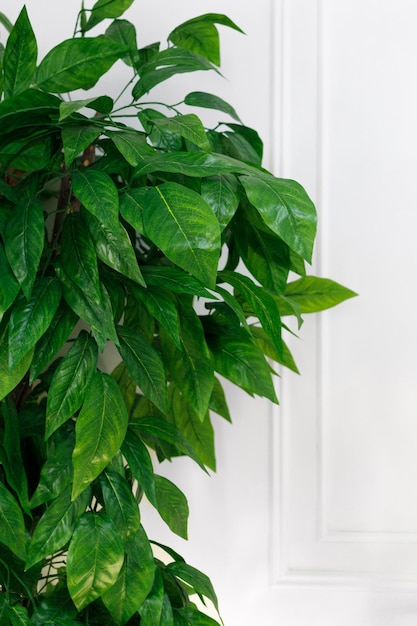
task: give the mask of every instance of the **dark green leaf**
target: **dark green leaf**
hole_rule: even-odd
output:
[[[96,599],[100,597],[116,582],[124,560],[124,550],[122,542],[110,519],[102,513],[86,512],[79,520],[76,527],[69,547],[67,561],[67,585],[73,601],[79,611]]]
[[[37,45],[35,36],[28,17],[26,7],[23,7],[9,36],[5,50],[3,62],[4,72],[4,95],[6,99],[27,89],[31,84],[33,80],[36,68],[37,54]]]
[[[107,470],[100,475],[100,483],[102,491],[106,513],[110,517],[123,541],[135,534],[139,530],[140,524],[140,517],[138,505],[132,493],[130,486],[124,477],[117,472],[109,470]]]
[[[160,410],[165,414],[167,410],[166,379],[163,364],[156,350],[145,340],[138,334],[125,327],[117,327],[120,342],[119,351],[129,371],[130,375],[146,397]]]
[[[85,330],[81,330],[77,338],[70,348],[68,352],[60,362],[55,372],[50,385],[47,401],[45,438],[49,438],[54,431],[75,414],[80,407],[84,400],[86,392],[92,377],[96,371],[98,352],[96,343]]]
[[[256,163],[260,165],[263,157],[263,142],[259,135],[257,131],[249,127],[239,124],[227,123],[227,126],[232,130],[235,137],[240,137],[245,140],[247,145],[255,152],[256,156],[252,162]],[[230,138],[230,132],[225,134]]]
[[[105,35],[106,37],[111,39],[126,47],[130,52],[122,59],[127,65],[132,66],[137,62],[138,58],[136,29],[132,23],[126,20],[115,19],[106,30]]]
[[[18,496],[21,507],[27,513],[29,513],[28,488],[28,483],[22,456],[19,417],[14,401],[9,396],[2,404],[2,411],[4,423],[4,456],[3,465],[6,475],[8,483]]]
[[[222,99],[215,95],[209,93],[196,91],[188,94],[184,99],[184,103],[190,106],[194,106],[218,110],[227,114],[237,121],[241,121],[234,108]]]
[[[70,484],[46,510],[39,521],[30,542],[26,562],[26,569],[31,567],[51,554],[56,552],[66,545],[71,538],[77,521],[85,511],[91,496],[88,490],[86,491],[73,501],[71,499],[71,487]]]
[[[139,301],[143,303],[148,311],[159,323],[165,329],[176,346],[181,349],[179,322],[178,315],[178,311],[173,298],[169,291],[160,287],[153,287],[148,285],[146,289],[138,287],[133,290],[134,295]]]
[[[18,297],[10,317],[9,338],[9,361],[11,368],[15,367],[24,356],[35,344],[38,340],[46,331],[53,318],[58,307],[61,296],[61,288],[59,282],[53,277],[46,277],[38,279],[33,289],[30,299],[28,300],[22,295]]]
[[[203,421],[199,417],[178,389],[174,385],[170,385],[170,389],[171,411],[169,417],[175,425],[182,433],[197,453],[202,462],[209,468],[214,471],[216,470],[216,464],[214,444],[214,433],[208,412]]]
[[[26,607],[18,605],[14,605],[9,607],[8,608],[8,617],[10,621],[11,626],[31,626],[32,622],[29,617],[28,612]]]
[[[257,344],[265,355],[269,358],[284,366],[298,374],[299,372],[292,355],[287,345],[283,342],[282,345],[282,351],[279,353],[276,349],[273,343],[263,329],[252,325],[251,330]]]
[[[218,601],[212,584],[208,576],[184,562],[177,561],[167,565],[166,570],[170,573],[189,584],[197,594],[204,596],[210,600],[218,611]]]
[[[0,481],[0,542],[6,545],[18,557],[24,561],[26,557],[26,533],[24,523],[23,513],[12,495],[3,483]]]
[[[20,288],[18,283],[11,269],[6,257],[3,247],[0,241],[0,265],[1,269],[0,282],[0,322],[2,319],[4,314],[15,300]]]
[[[26,297],[29,298],[33,287],[44,244],[44,221],[42,207],[37,197],[29,197],[22,200],[15,206],[7,226],[5,236],[5,250],[8,261]]]
[[[72,309],[68,306],[64,300],[61,300],[55,315],[46,331],[36,344],[33,360],[30,372],[30,384],[34,381],[62,347],[68,338],[76,323],[78,318]]]
[[[11,32],[13,28],[13,24],[12,23],[7,17],[4,13],[0,12],[0,24],[2,24],[9,33]]]
[[[153,506],[157,507],[155,488],[154,474],[152,462],[150,455],[146,447],[135,431],[129,428],[122,446],[122,451],[133,475],[143,490],[146,496]]]
[[[212,210],[199,194],[177,183],[166,183],[154,188],[147,188],[147,201],[143,203],[142,212],[144,225],[146,234],[164,253],[172,261],[211,287],[214,287],[217,266],[220,250],[220,231],[218,223]]]
[[[223,388],[219,380],[215,376],[213,389],[209,405],[209,409],[213,411],[224,418],[231,423],[231,418],[225,395]]]
[[[125,47],[109,39],[103,37],[89,38],[85,37],[66,40],[54,47],[44,58],[39,65],[36,75],[36,85],[43,90],[57,93],[68,92],[78,89],[88,90],[94,86],[102,75],[106,73],[118,58],[122,57],[127,51]]]
[[[78,156],[90,145],[96,141],[101,131],[97,126],[93,124],[89,125],[83,124],[76,125],[71,123],[63,127],[61,133],[63,145],[65,161],[66,166],[68,167],[73,163],[74,159]]]
[[[309,262],[311,262],[312,252],[316,229],[317,220],[315,207],[303,188],[296,181],[280,179],[265,175],[262,177],[244,176],[240,178],[250,202],[259,212],[266,225],[284,241],[296,252]]]
[[[120,212],[123,217],[137,232],[142,234],[144,233],[143,214],[143,204],[147,197],[146,190],[145,188],[135,188],[125,191],[120,197]]]
[[[33,349],[29,350],[15,366],[11,367],[9,365],[9,342],[8,338],[9,334],[9,325],[4,322],[0,325],[0,401],[10,392],[11,392],[22,379],[29,369],[33,355]]]
[[[94,243],[97,256],[101,261],[124,276],[136,282],[140,285],[145,284],[141,274],[133,247],[126,231],[120,223],[111,229],[87,211],[83,214],[91,236]]]
[[[152,550],[148,539],[142,527],[125,542],[126,558],[116,582],[103,596],[103,601],[116,623],[125,624],[141,607],[152,587],[155,568]]]
[[[59,122],[65,119],[69,116],[83,108],[87,108],[92,109],[101,114],[107,114],[111,112],[113,107],[113,100],[108,96],[101,96],[99,97],[94,97],[82,100],[66,101],[61,102],[59,109],[60,113]]]
[[[163,581],[160,569],[156,567],[155,571],[153,584],[150,592],[140,608],[140,622],[141,626],[161,626],[161,617],[163,609],[164,597],[164,588]],[[165,625],[162,626],[173,626],[172,622]]]
[[[130,7],[134,0],[98,0],[93,6],[90,17],[84,30],[85,31],[89,30],[98,24],[103,20],[107,18],[115,18],[119,17]]]
[[[219,626],[219,623],[207,615],[202,613],[195,608],[191,607],[184,607],[186,608],[176,609],[176,614],[180,615],[183,620],[182,624],[185,626]]]
[[[356,296],[357,294],[349,289],[329,279],[319,277],[309,276],[297,280],[288,284],[285,291],[285,297],[296,304],[302,313],[312,313],[321,311],[332,307],[348,299]],[[293,314],[293,312],[284,300],[277,300],[281,315]]]
[[[221,230],[225,228],[232,218],[235,213],[239,203],[239,196],[237,190],[236,178],[232,175],[228,174],[221,174],[214,177],[207,178],[202,181],[201,190],[201,194],[204,200],[210,205],[218,220]]]
[[[72,184],[74,192],[85,208],[110,229],[117,229],[118,223],[118,213],[119,205],[117,188],[108,174],[104,172],[87,168],[75,170],[72,176]]]
[[[54,114],[58,114],[58,110],[61,100],[52,94],[47,93],[43,93],[36,89],[30,88],[19,94],[15,95],[0,103],[0,138],[2,139],[7,136],[12,140],[17,140],[17,135],[22,128],[26,133],[29,122],[29,128],[50,125],[50,116]]]
[[[75,619],[77,611],[70,597],[67,589],[56,589],[42,598],[31,617],[33,626],[77,626],[81,623]]]
[[[209,291],[196,279],[178,268],[169,267],[147,266],[142,267],[142,273],[148,286],[163,287],[175,293],[195,295],[201,297],[212,297]]]
[[[148,108],[147,109],[143,109],[137,114],[142,125],[145,130],[152,145],[159,150],[168,151],[168,152],[182,150],[184,146],[183,138],[176,128],[173,126],[161,127],[157,124],[158,120],[162,120],[167,119],[167,116],[154,109]]]
[[[158,127],[162,132],[166,131],[176,133],[202,149],[206,151],[210,151],[210,144],[207,138],[205,130],[201,121],[195,114],[188,114],[186,115],[178,115],[174,117],[163,117],[153,119],[152,123]]]
[[[179,488],[166,478],[161,476],[155,475],[155,482],[157,506],[158,511],[162,518],[173,532],[184,539],[187,539],[188,507],[187,499]]]
[[[77,497],[103,470],[112,459],[120,448],[126,433],[128,418],[126,407],[117,383],[107,374],[96,372],[89,386],[85,400],[76,423],[76,443],[73,455],[74,476],[73,493],[73,498]]]
[[[136,393],[136,384],[132,380],[128,372],[126,365],[122,362],[110,373],[117,383],[120,389],[127,407],[129,411],[135,401]]]
[[[188,312],[183,311],[180,318],[181,330],[181,337],[182,351],[179,350],[162,329],[160,333],[163,355],[168,369],[173,380],[182,392],[199,417],[202,422],[205,418],[214,383],[213,362],[205,340],[204,333],[198,316],[192,310]]]
[[[142,132],[129,129],[130,130],[109,131],[107,134],[110,138],[118,150],[130,165],[136,167],[143,159],[155,154],[153,148],[146,143],[146,135]],[[137,191],[133,189],[132,192]]]

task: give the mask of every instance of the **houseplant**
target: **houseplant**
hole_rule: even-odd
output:
[[[10,33],[2,55],[0,119],[0,518],[0,622],[6,624],[140,624],[144,626],[208,626],[218,623],[196,606],[194,598],[218,604],[209,579],[167,546],[155,546],[140,523],[140,501],[145,496],[175,534],[186,537],[188,509],[185,495],[171,482],[158,474],[158,463],[185,454],[204,470],[215,469],[214,437],[209,411],[231,419],[219,376],[230,380],[244,391],[276,401],[270,360],[296,371],[296,366],[282,338],[286,317],[319,311],[352,296],[353,292],[329,280],[305,275],[305,261],[311,262],[317,214],[303,187],[293,181],[278,179],[262,168],[262,143],[255,131],[243,125],[234,109],[218,97],[197,90],[187,94],[180,105],[147,103],[149,90],[179,73],[218,69],[219,59],[217,24],[240,30],[226,15],[209,14],[184,22],[170,33],[166,49],[157,44],[138,45],[134,26],[122,16],[134,0],[99,0],[89,9],[82,5],[73,37],[56,46],[38,64],[36,38],[24,7],[14,26],[0,13],[0,21]],[[131,101],[122,106],[108,95],[62,96],[80,89],[90,91],[117,60],[132,70]],[[208,130],[190,107],[211,108],[227,119],[221,126]],[[117,350],[120,362],[111,374],[98,365],[98,356],[111,345]]]

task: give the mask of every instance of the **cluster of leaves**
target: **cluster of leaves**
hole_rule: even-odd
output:
[[[167,559],[159,559],[141,524],[139,503],[144,495],[176,534],[187,538],[187,497],[170,481],[154,472],[156,462],[186,454],[205,471],[215,469],[214,435],[209,411],[231,420],[219,374],[250,394],[276,401],[270,359],[295,371],[296,365],[282,338],[283,317],[322,310],[352,296],[352,292],[329,280],[306,276],[304,261],[310,262],[316,228],[316,210],[302,187],[294,181],[278,179],[261,167],[262,143],[255,131],[243,125],[234,109],[222,99],[204,92],[190,92],[179,106],[145,104],[142,99],[153,87],[179,73],[219,68],[218,24],[239,30],[225,15],[209,14],[188,21],[171,32],[165,50],[156,43],[139,48],[134,24],[120,17],[134,0],[98,0],[91,10],[81,9],[74,36],[53,48],[38,65],[36,38],[24,7],[13,27],[1,13],[0,22],[10,31],[5,48],[1,48],[0,161],[0,543],[0,620],[2,624],[140,624],[144,626],[210,626],[218,623],[197,608],[192,596],[218,604],[209,579],[168,547],[160,546]],[[108,95],[72,100],[59,94],[91,89],[117,60],[132,68],[132,100],[122,108]],[[215,109],[229,120],[208,130],[196,114],[181,111],[188,106]],[[98,356],[111,343],[120,354],[120,363],[110,376],[98,366]],[[110,18],[105,33],[92,37],[89,31]],[[299,277],[288,283],[290,270]]]

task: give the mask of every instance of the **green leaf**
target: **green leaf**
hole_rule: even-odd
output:
[[[99,136],[101,131],[95,124],[88,125],[84,124],[68,124],[63,127],[61,133],[63,145],[65,161],[66,166],[69,167],[77,156],[81,154],[87,147],[94,143]]]
[[[201,297],[212,297],[209,291],[196,279],[178,268],[157,266],[143,266],[142,273],[148,286],[161,287],[176,293],[193,295]]]
[[[187,539],[187,526],[189,513],[187,499],[179,488],[166,478],[161,476],[155,475],[155,487],[156,491],[157,507],[159,514],[173,532],[184,539]]]
[[[201,194],[204,200],[210,205],[218,220],[221,230],[225,228],[234,215],[239,204],[239,198],[236,179],[233,175],[227,174],[219,174],[218,176],[203,179],[201,187]]]
[[[126,47],[130,52],[122,59],[127,65],[132,66],[137,62],[139,56],[137,48],[137,39],[136,30],[133,24],[130,21],[115,19],[105,31],[105,36],[113,40]]]
[[[138,531],[140,526],[140,517],[138,505],[133,495],[130,487],[124,476],[115,471],[107,470],[100,475],[100,480],[106,513],[112,520],[123,542]]]
[[[26,136],[28,124],[30,130],[40,127],[49,126],[51,120],[50,116],[58,113],[58,109],[60,101],[56,96],[47,93],[43,93],[36,89],[30,88],[19,94],[15,95],[0,103],[0,138],[10,137],[9,141],[17,140],[19,135],[19,131],[23,130]]]
[[[138,435],[132,429],[128,428],[125,439],[122,445],[122,453],[126,459],[133,476],[138,482],[148,499],[155,508],[157,506],[155,489],[154,472],[151,458],[148,450]]]
[[[27,89],[31,84],[33,80],[36,68],[37,56],[37,45],[35,36],[28,17],[26,7],[23,7],[9,36],[5,50],[3,62],[4,74],[4,96],[6,99]]]
[[[19,284],[15,278],[6,257],[3,246],[0,241],[0,266],[2,269],[0,279],[0,322],[2,319],[4,314],[9,308],[14,301],[20,289]]]
[[[38,523],[32,537],[29,547],[26,562],[26,568],[28,569],[48,556],[56,552],[66,545],[71,538],[77,521],[84,512],[89,502],[91,495],[88,490],[86,491],[73,501],[71,499],[71,486],[69,485],[50,505],[43,514]]]
[[[166,152],[182,150],[184,147],[184,142],[182,137],[174,126],[170,128],[162,126],[161,128],[157,125],[157,121],[167,119],[167,116],[157,110],[150,108],[140,110],[138,116],[141,123],[148,136],[148,138],[154,148]]]
[[[125,544],[126,557],[118,578],[114,585],[103,595],[102,600],[117,624],[125,624],[140,608],[151,590],[154,578],[155,567],[153,553],[148,539],[142,527],[128,539]]]
[[[203,125],[200,119],[194,114],[188,114],[186,115],[178,115],[174,117],[169,117],[153,118],[152,123],[163,132],[166,131],[178,134],[197,146],[206,151],[210,151],[211,147],[209,142]]]
[[[2,462],[8,483],[17,495],[22,509],[29,514],[28,487],[28,483],[25,468],[23,461],[21,446],[21,438],[19,418],[14,401],[9,396],[2,404],[2,411],[4,423],[4,437],[3,441],[5,457]]]
[[[46,426],[45,439],[49,438],[54,431],[75,414],[80,407],[84,400],[86,392],[92,377],[96,371],[98,354],[97,345],[85,330],[81,330],[75,341],[59,364],[53,376],[48,393],[46,415]]]
[[[209,205],[194,191],[176,183],[166,183],[154,188],[147,188],[147,200],[142,207],[144,227],[147,235],[164,253],[172,261],[209,286],[214,287],[218,260],[220,251],[220,231],[218,223]]]
[[[90,17],[84,30],[85,31],[89,30],[98,24],[103,20],[107,18],[115,18],[119,17],[130,7],[134,0],[97,0],[97,2],[93,5]]]
[[[98,97],[94,97],[82,100],[66,101],[61,102],[59,109],[60,112],[59,121],[62,121],[74,113],[84,108],[92,109],[101,114],[107,114],[111,112],[113,108],[113,100],[108,96],[102,96]]]
[[[167,332],[170,337],[177,347],[181,350],[180,331],[178,315],[178,311],[172,295],[168,290],[161,287],[153,287],[148,285],[146,289],[139,287],[131,289],[136,299],[143,303],[148,311],[159,323]]]
[[[7,546],[18,558],[25,560],[26,556],[26,535],[23,514],[20,508],[12,495],[2,482],[0,482],[0,542]]]
[[[8,338],[9,334],[9,325],[3,322],[0,328],[0,400],[6,397],[6,395],[14,389],[26,374],[30,366],[33,355],[33,349],[29,350],[15,366],[9,368],[9,342]]]
[[[74,328],[78,318],[71,308],[67,305],[65,301],[61,300],[57,310],[47,330],[39,340],[36,345],[30,372],[30,384],[34,381],[62,347],[68,338]]]
[[[256,326],[251,326],[251,332],[257,344],[264,354],[269,358],[298,374],[299,372],[292,355],[287,345],[282,341],[282,351],[278,352],[273,343],[263,329]]]
[[[118,221],[118,213],[119,205],[117,188],[108,174],[104,172],[88,168],[84,168],[73,171],[72,178],[72,184],[74,192],[85,208],[110,229],[117,229]]]
[[[184,562],[178,561],[167,564],[166,571],[189,584],[197,594],[204,596],[210,600],[218,611],[218,600],[212,584],[208,576]]]
[[[296,181],[280,179],[264,175],[263,177],[243,176],[240,179],[245,189],[248,198],[251,203],[259,212],[266,225],[296,252],[309,262],[311,262],[312,253],[317,221],[315,207],[303,188]]]
[[[103,37],[89,38],[85,37],[69,39],[60,43],[49,52],[40,63],[36,75],[36,85],[43,90],[57,93],[68,92],[78,89],[90,90],[102,76],[106,73],[118,58],[122,57],[127,51],[123,46],[109,39]]]
[[[315,313],[332,307],[348,299],[356,296],[356,293],[332,280],[320,277],[308,276],[287,284],[285,292],[285,297],[296,304],[302,313]],[[289,315],[293,314],[292,307],[285,303],[285,299],[277,299],[278,305],[281,315]]]
[[[13,28],[13,24],[12,23],[7,17],[4,13],[0,12],[0,24],[2,24],[9,33],[11,32]]]
[[[136,395],[136,384],[132,380],[124,363],[120,362],[114,369],[111,374],[117,383],[121,391],[127,408],[129,411],[135,401]]]
[[[9,361],[11,368],[15,367],[46,331],[54,316],[59,304],[61,296],[61,288],[59,283],[55,277],[47,277],[38,279],[33,289],[31,297],[28,301],[22,295],[18,297],[10,317],[9,336]]]
[[[140,622],[141,626],[161,626],[161,617],[163,609],[164,599],[164,585],[160,568],[155,568],[153,585],[151,590],[140,608]],[[165,624],[164,622],[163,626],[174,626],[172,621]]]
[[[239,138],[245,141],[248,150],[252,151],[255,155],[252,162],[260,166],[263,158],[263,142],[256,130],[241,124],[227,123],[227,125],[234,133],[225,133],[226,136],[234,142],[237,147],[239,145],[238,140]],[[241,147],[243,147],[243,143],[240,143]]]
[[[100,285],[100,281],[94,243],[89,234],[87,226],[83,217],[80,212],[73,212],[68,215],[64,222],[62,234],[61,254],[62,262],[66,272],[71,276],[71,280],[75,283],[80,290],[87,294],[90,301],[99,306],[102,304],[102,299]]]
[[[31,617],[33,626],[77,626],[82,623],[75,619],[77,612],[76,608],[73,603],[66,588],[55,588],[53,592],[43,596]]]
[[[130,375],[134,381],[139,387],[144,395],[160,410],[165,414],[168,407],[166,389],[166,378],[163,364],[156,350],[145,340],[138,334],[125,327],[119,327],[117,329],[120,342],[119,351],[129,371]]]
[[[101,261],[124,276],[134,281],[140,285],[145,285],[136,257],[135,253],[128,235],[126,231],[120,223],[117,223],[117,227],[111,229],[100,221],[87,211],[83,214],[91,236],[94,243],[97,256]]]
[[[218,110],[229,115],[235,120],[240,122],[240,119],[234,108],[229,104],[218,96],[205,92],[195,91],[187,94],[184,100],[184,103],[190,106],[194,106]]]
[[[182,351],[179,350],[161,328],[160,335],[163,356],[172,378],[187,400],[196,412],[202,422],[205,418],[214,383],[213,362],[205,340],[204,333],[198,316],[191,310],[183,311],[180,318]]]
[[[253,340],[245,332],[230,332],[226,334],[208,337],[208,341],[213,353],[215,370],[251,395],[256,394],[267,398],[273,402],[278,403],[272,381],[270,368],[261,351]]]
[[[257,169],[238,160],[222,154],[218,154],[202,152],[170,152],[156,154],[142,159],[142,163],[138,165],[135,171],[135,176],[140,176],[158,171],[169,172],[194,177],[203,177],[229,173],[243,173],[255,175],[261,175]]]
[[[26,297],[29,298],[33,287],[44,244],[44,221],[42,207],[37,197],[29,197],[23,199],[15,206],[6,228],[5,239],[5,250],[8,262]]]
[[[281,323],[279,309],[273,297],[265,290],[257,285],[248,277],[235,272],[224,270],[218,273],[220,282],[224,281],[233,286],[248,304],[252,314],[258,318],[268,336],[272,339],[278,351],[281,349],[282,342],[281,335]]]
[[[8,608],[8,615],[10,622],[11,626],[31,626],[32,622],[29,617],[28,613],[27,608],[19,605],[15,605]]]
[[[209,468],[214,471],[216,470],[216,464],[214,444],[214,431],[210,419],[209,412],[202,421],[178,389],[174,385],[170,385],[171,412],[169,418],[182,433],[197,453],[202,462]]]
[[[198,609],[191,607],[183,607],[185,608],[175,609],[175,614],[179,615],[183,621],[184,626],[219,626],[219,623],[207,615],[198,611]]]
[[[136,167],[143,159],[155,154],[153,148],[146,143],[146,135],[142,132],[131,129],[127,130],[120,130],[116,132],[112,131],[108,131],[107,134],[118,150],[130,165]],[[131,189],[132,193],[137,190]]]
[[[217,71],[215,66],[204,57],[190,50],[183,48],[182,49],[174,47],[158,52],[152,56],[150,60],[141,66],[140,71],[140,79],[135,85],[132,91],[133,98],[137,100],[147,93],[154,87],[175,75],[195,71],[212,69]]]
[[[77,497],[103,470],[112,459],[120,448],[126,433],[128,418],[126,407],[118,385],[110,375],[96,371],[89,386],[85,400],[76,422],[76,443],[73,455],[74,477],[73,498]]]
[[[71,598],[79,611],[101,596],[116,582],[124,560],[124,550],[122,542],[110,519],[102,513],[88,512],[82,515],[77,524],[68,550],[67,565],[67,583]]]
[[[137,232],[142,234],[144,233],[143,214],[143,204],[147,197],[146,189],[142,188],[132,188],[124,192],[120,197],[120,212],[122,216]]]
[[[231,418],[225,395],[223,388],[220,382],[215,376],[213,389],[209,405],[209,409],[213,411],[224,418],[231,423]]]

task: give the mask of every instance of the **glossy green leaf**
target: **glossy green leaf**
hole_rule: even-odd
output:
[[[257,395],[265,397],[273,402],[278,403],[272,381],[270,368],[261,351],[253,340],[245,333],[237,332],[210,337],[209,344],[213,353],[216,371],[251,395]]]
[[[122,445],[122,450],[123,454],[126,459],[132,474],[143,490],[146,496],[153,506],[157,507],[156,499],[154,473],[152,461],[148,450],[138,435],[132,429],[128,428],[125,439]]]
[[[155,53],[148,62],[141,66],[140,80],[135,84],[132,93],[133,97],[137,100],[150,91],[153,87],[178,74],[202,70],[217,69],[214,65],[201,55],[197,54],[191,50],[176,48],[174,47]]]
[[[61,133],[64,151],[65,163],[67,167],[71,165],[76,157],[80,155],[87,147],[94,143],[99,136],[101,131],[96,125],[89,125],[81,124],[77,125],[73,124],[63,126]]]
[[[131,129],[130,130],[108,131],[108,135],[118,150],[130,165],[137,166],[143,159],[154,155],[154,149],[146,143],[146,135],[142,132]],[[132,192],[136,191],[134,188]]]
[[[138,176],[158,171],[168,172],[178,174],[182,174],[193,177],[204,177],[229,173],[243,173],[255,175],[259,172],[253,167],[226,155],[202,152],[168,152],[142,158],[142,163],[138,164],[135,173]]]
[[[214,619],[192,607],[183,607],[185,608],[176,609],[176,614],[180,616],[183,621],[184,626],[219,626],[219,622],[215,621]]]
[[[197,315],[193,311],[181,313],[181,337],[182,351],[179,350],[162,329],[160,333],[163,356],[172,378],[187,400],[196,412],[202,422],[205,418],[214,382],[213,362],[205,340],[203,329]]]
[[[135,253],[128,235],[123,226],[119,223],[111,229],[98,220],[94,215],[87,211],[83,214],[92,239],[94,243],[97,256],[101,261],[124,276],[134,281],[140,285],[144,285],[145,283],[141,273]]]
[[[0,322],[2,319],[4,314],[9,308],[14,301],[20,289],[19,285],[11,269],[3,248],[3,246],[0,241],[0,267],[2,268],[0,278]]]
[[[152,587],[155,569],[153,553],[148,539],[142,527],[125,542],[126,558],[116,582],[103,596],[102,600],[117,624],[125,624],[141,607]]]
[[[257,344],[264,354],[269,358],[298,374],[299,372],[293,357],[287,345],[282,341],[282,350],[278,352],[272,341],[261,327],[253,326],[252,325],[251,330]]]
[[[164,585],[160,568],[155,568],[154,579],[151,591],[140,608],[140,622],[141,626],[161,626],[161,621],[164,599]],[[172,623],[166,626],[173,626]]]
[[[67,544],[71,538],[77,521],[85,511],[91,496],[88,490],[86,491],[73,501],[71,499],[71,486],[69,485],[50,505],[43,514],[36,527],[29,545],[26,563],[26,569],[31,567],[45,558],[49,555],[55,553]]]
[[[303,188],[296,181],[279,179],[266,175],[262,177],[248,176],[241,176],[241,181],[251,204],[256,207],[265,223],[269,228],[307,261],[311,262],[313,246],[316,230],[317,219],[315,207]]]
[[[245,140],[247,148],[255,153],[255,157],[252,162],[261,165],[264,147],[263,142],[257,131],[252,128],[240,124],[230,123],[230,122],[226,125],[233,131],[233,135],[236,141],[240,137]],[[233,136],[229,133],[225,133],[229,139]]]
[[[67,563],[67,583],[71,598],[79,611],[96,599],[100,597],[116,582],[124,560],[124,550],[122,542],[110,519],[102,513],[88,512],[81,516],[74,531],[68,552]]]
[[[187,539],[187,533],[188,515],[189,513],[187,500],[185,496],[179,488],[166,478],[161,476],[155,475],[155,483],[157,506],[159,514],[173,532],[184,539]]]
[[[88,90],[94,86],[102,75],[108,71],[115,61],[126,53],[126,49],[118,43],[103,37],[89,38],[73,38],[62,42],[48,52],[38,67],[35,80],[38,87],[43,90],[57,93],[68,92],[78,89]]]
[[[23,378],[29,369],[33,355],[33,349],[29,350],[21,359],[18,363],[12,367],[9,366],[9,325],[4,322],[0,325],[0,400],[3,400],[4,397],[14,389]]]
[[[51,119],[50,116],[58,113],[60,99],[53,95],[48,93],[43,93],[36,89],[30,88],[19,94],[15,95],[0,103],[0,137],[2,140],[5,136],[9,136],[10,140],[16,140],[19,132],[22,128],[27,133],[26,127],[32,128],[43,127],[50,124]]]
[[[227,174],[220,174],[216,176],[204,179],[201,186],[201,194],[204,200],[210,205],[218,220],[221,230],[227,226],[235,213],[239,203],[239,197],[236,179],[233,175]]]
[[[36,344],[33,360],[30,372],[30,383],[32,383],[49,363],[66,342],[78,319],[78,317],[65,301],[62,299],[56,312],[46,331]]]
[[[216,287],[216,294],[222,297],[225,304],[232,310],[236,317],[239,327],[240,325],[244,328],[250,333],[249,326],[245,315],[239,302],[237,298],[226,289],[221,287],[218,284]],[[206,308],[210,309],[213,308],[219,311],[219,306],[217,302],[212,303],[206,303]]]
[[[108,174],[104,172],[87,168],[75,170],[72,176],[72,184],[74,192],[85,208],[110,229],[117,229],[118,221],[118,213],[119,205],[117,188]]]
[[[139,387],[145,396],[159,409],[164,413],[167,411],[166,378],[163,364],[156,350],[145,340],[138,334],[125,327],[117,327],[120,343],[119,350],[133,380]]]
[[[170,390],[171,411],[168,417],[182,433],[197,453],[202,462],[209,468],[214,471],[216,470],[216,462],[214,444],[214,432],[208,412],[202,421],[178,389],[171,385]]]
[[[4,97],[8,98],[13,95],[21,92],[31,86],[36,68],[37,54],[37,44],[35,36],[27,14],[26,7],[23,7],[9,36],[5,50],[3,62],[4,76]]]
[[[42,599],[31,616],[32,624],[35,626],[79,626],[80,622],[76,620],[77,610],[72,601],[66,588],[55,588],[55,590],[42,598]]]
[[[321,311],[332,307],[348,299],[356,296],[358,294],[330,279],[312,276],[308,276],[297,280],[287,284],[285,292],[285,297],[296,304],[302,313],[312,313]],[[294,314],[290,306],[286,304],[285,299],[278,299],[278,306],[282,315]]]
[[[231,418],[224,390],[218,378],[215,376],[213,389],[209,405],[209,409],[213,411],[224,418],[231,423]]]
[[[28,482],[24,465],[21,444],[21,437],[19,417],[14,401],[8,396],[1,405],[4,425],[4,437],[3,441],[4,451],[4,458],[2,462],[8,483],[17,495],[22,509],[29,514],[28,486]]]
[[[218,600],[212,584],[208,576],[184,562],[176,561],[169,564],[165,570],[189,584],[197,594],[204,596],[212,601],[212,602],[218,611]]]
[[[120,389],[126,405],[129,410],[135,402],[136,394],[136,385],[131,378],[128,372],[126,365],[121,361],[111,373],[112,376],[117,383]]]
[[[124,477],[117,472],[108,469],[100,475],[100,484],[102,491],[106,513],[110,517],[123,541],[135,534],[139,530],[140,524],[140,517],[138,505],[133,495],[129,484]]]
[[[148,139],[152,146],[159,151],[176,151],[184,149],[184,142],[183,138],[174,125],[169,125],[161,127],[157,124],[158,120],[164,120],[169,118],[157,109],[147,108],[139,111],[138,116],[141,123],[148,136]],[[208,150],[211,147],[209,143]],[[207,139],[205,135],[205,140]]]
[[[176,133],[197,146],[206,151],[210,151],[210,145],[203,125],[200,119],[195,114],[188,114],[186,115],[178,115],[174,117],[165,117],[153,119],[152,123],[158,127],[162,132],[166,131]]]
[[[8,606],[8,617],[10,621],[11,626],[31,626],[32,623],[29,617],[28,612],[26,607],[19,605]]]
[[[82,330],[56,369],[51,382],[47,400],[45,438],[49,438],[56,429],[75,414],[83,402],[90,382],[96,370],[98,354],[97,344],[86,331]]]
[[[13,28],[13,24],[7,17],[3,12],[0,12],[0,24],[2,24],[9,33],[11,32]]]
[[[241,121],[234,108],[220,97],[206,92],[195,91],[186,95],[184,102],[187,105],[217,110],[227,114],[237,121]]]
[[[176,183],[166,183],[154,188],[147,188],[147,200],[143,205],[142,213],[145,231],[147,235],[166,255],[169,259],[209,286],[214,287],[215,277],[220,250],[220,231],[218,223],[209,205],[194,191]]]
[[[106,114],[111,112],[113,108],[113,100],[108,96],[100,96],[81,100],[65,101],[61,102],[59,109],[60,113],[59,121],[62,121],[74,113],[84,108],[92,109],[101,114]]]
[[[144,233],[143,214],[143,204],[147,197],[146,190],[145,188],[132,188],[124,192],[120,197],[120,212],[123,217],[137,232],[142,234]]]
[[[163,287],[175,293],[193,295],[201,297],[212,297],[203,284],[193,277],[178,268],[157,266],[143,266],[142,273],[148,286]]]
[[[89,386],[85,400],[76,422],[76,443],[73,455],[74,477],[73,498],[77,497],[103,470],[112,459],[120,448],[126,433],[128,418],[126,407],[118,385],[110,375],[96,371]]]
[[[15,367],[29,350],[34,347],[39,338],[45,333],[54,316],[59,304],[61,296],[61,288],[59,282],[55,277],[38,278],[33,290],[29,301],[22,295],[18,297],[10,317],[9,334],[9,361],[11,368]]]
[[[93,5],[89,19],[84,30],[89,30],[98,24],[103,20],[107,18],[118,18],[130,7],[134,0],[97,0],[97,2]]]
[[[257,317],[265,331],[271,338],[278,351],[281,349],[282,340],[281,337],[281,324],[279,310],[273,297],[263,289],[255,284],[250,278],[241,274],[224,270],[219,273],[219,282],[224,281],[233,286],[236,291],[240,294],[250,307],[251,313]]]
[[[0,542],[7,546],[18,558],[25,560],[26,556],[26,534],[23,515],[22,511],[14,498],[10,492],[2,482],[0,482]]]
[[[148,285],[146,289],[138,287],[133,290],[134,295],[139,301],[143,303],[149,312],[159,323],[166,331],[177,347],[181,350],[180,332],[178,312],[174,299],[168,290],[161,287],[153,287]]]
[[[56,273],[63,287],[63,294],[66,301],[76,314],[90,325],[100,350],[103,350],[108,339],[117,345],[118,340],[114,325],[113,317],[113,313],[109,296],[103,284],[100,285],[102,300],[101,306],[96,304],[90,297],[89,292],[83,292],[71,279],[60,264],[57,262],[55,266]]]
[[[137,48],[137,39],[135,26],[130,22],[126,20],[115,19],[105,31],[105,36],[126,47],[129,51],[127,55],[123,57],[123,60],[127,65],[132,66],[137,62],[139,56]]]
[[[44,221],[42,207],[37,197],[29,197],[22,200],[15,206],[7,226],[5,236],[5,250],[8,262],[26,297],[29,298],[33,287],[44,244]]]

